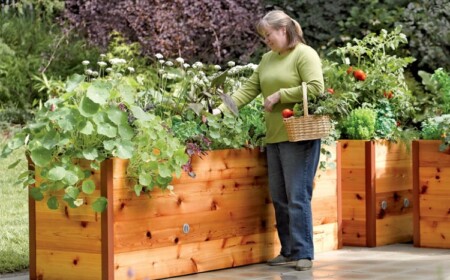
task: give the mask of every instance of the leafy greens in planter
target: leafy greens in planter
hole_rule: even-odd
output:
[[[180,166],[187,162],[188,158],[185,152],[185,146],[172,134],[159,117],[143,110],[135,104],[135,95],[141,86],[135,78],[123,76],[119,73],[113,73],[106,77],[91,80],[83,75],[74,75],[68,80],[62,93],[58,96],[50,99],[39,107],[33,120],[2,150],[2,156],[6,156],[14,150],[24,145],[31,161],[39,171],[42,181],[40,186],[32,189],[31,194],[36,200],[44,200],[44,194],[48,194],[47,199],[48,208],[55,209],[59,208],[59,201],[53,193],[60,190],[65,190],[64,199],[70,207],[78,207],[84,203],[79,192],[90,194],[96,189],[89,170],[84,170],[75,162],[79,159],[90,160],[92,169],[99,169],[101,162],[110,157],[117,157],[130,160],[128,174],[136,183],[134,189],[137,195],[150,191],[154,188],[171,189],[170,183],[174,174],[178,176],[182,173]],[[29,171],[19,176],[24,186],[34,183],[34,171]],[[92,205],[95,211],[103,211],[106,206],[106,199],[101,197]]]
[[[256,101],[237,117],[236,112],[219,116],[212,115],[209,109],[229,100],[227,93],[237,87],[254,69],[253,65],[234,67],[222,72],[217,66],[209,70],[199,62],[189,66],[179,57],[174,64],[159,57],[155,68],[149,67],[144,73],[135,73],[134,68],[126,66],[125,60],[112,57],[108,54],[102,56],[102,61],[98,62],[99,71],[85,69],[85,75],[74,75],[65,82],[42,79],[42,89],[49,93],[50,98],[39,106],[34,119],[3,148],[2,156],[7,156],[14,150],[24,146],[29,159],[39,173],[40,185],[30,189],[31,196],[37,200],[47,199],[47,205],[52,209],[57,209],[60,203],[55,192],[65,191],[63,199],[70,207],[78,207],[84,204],[82,193],[91,194],[96,189],[90,170],[100,168],[101,162],[108,158],[116,157],[129,160],[127,174],[134,184],[133,190],[138,196],[158,188],[172,190],[171,182],[174,176],[179,176],[184,170],[195,176],[190,165],[190,157],[196,154],[202,156],[207,150],[230,148],[253,147],[264,144],[264,128],[260,101]],[[35,173],[30,170],[19,176],[20,182],[25,187],[35,183]],[[106,198],[101,197],[92,204],[95,211],[103,211],[107,204]],[[87,160],[91,165],[83,169],[79,160]],[[87,69],[90,62],[83,61]],[[110,66],[104,59],[108,56]],[[160,79],[155,83],[154,78]]]

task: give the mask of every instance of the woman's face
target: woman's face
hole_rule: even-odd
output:
[[[267,45],[272,51],[276,52],[281,53],[287,49],[287,42],[286,29],[287,28],[283,27],[279,29],[274,29],[270,27],[267,27],[264,31],[264,40]]]

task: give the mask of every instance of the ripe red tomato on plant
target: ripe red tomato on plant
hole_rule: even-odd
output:
[[[327,90],[330,94],[334,94],[335,92],[333,88],[328,88]]]
[[[358,80],[363,81],[366,79],[366,75],[362,70],[358,69],[359,70],[355,70],[353,73],[354,77]]]
[[[351,66],[346,70],[347,74],[350,74],[354,72],[353,69],[353,67]]]
[[[288,109],[284,109],[282,112],[283,119],[284,118],[288,118],[292,116],[294,115],[292,114],[294,114],[292,110],[287,108]]]

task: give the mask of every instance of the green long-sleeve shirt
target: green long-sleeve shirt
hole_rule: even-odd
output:
[[[265,121],[267,130],[266,135],[266,143],[274,143],[288,141],[287,131],[284,126],[281,112],[287,108],[292,109],[296,103],[302,102],[302,92],[301,83],[306,81],[307,85],[308,93],[315,94],[323,92],[324,88],[323,76],[321,62],[320,58],[315,50],[308,46],[303,44],[298,44],[293,50],[283,55],[270,51],[264,54],[257,68],[243,86],[231,96],[239,108],[250,102],[260,94],[265,98],[278,91],[281,95],[280,102],[274,105],[272,112],[265,111]],[[222,111],[226,110],[226,105],[223,104],[218,107]]]

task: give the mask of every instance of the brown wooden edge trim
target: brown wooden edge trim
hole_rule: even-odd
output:
[[[114,279],[114,254],[113,247],[114,249],[113,238],[114,234],[113,229],[113,159],[108,159],[103,161],[101,167],[101,195],[106,198],[108,202],[105,210],[101,214],[101,237],[102,243],[101,249],[102,275],[101,279],[106,280],[110,279]]]
[[[365,154],[366,184],[365,191],[366,195],[366,246],[371,247],[376,247],[376,213],[375,200],[376,196],[375,192],[376,188],[375,173],[375,141],[366,141],[365,146]]]
[[[336,145],[336,177],[337,199],[337,212],[338,234],[338,249],[344,248],[343,247],[343,236],[342,231],[343,233],[342,222],[342,181],[341,183],[342,177],[342,168],[341,163],[342,157],[341,159],[342,153],[342,147],[341,142],[337,142]]]
[[[36,207],[34,198],[30,194],[30,189],[36,186],[35,184],[31,184],[28,189],[28,208],[29,212],[28,216],[29,220],[29,278],[35,280],[33,279],[37,279],[37,275],[36,252]],[[28,170],[31,171],[35,171],[35,167],[30,157],[27,154]]]
[[[413,243],[415,247],[421,247],[420,240],[420,175],[419,164],[420,158],[419,154],[420,150],[420,142],[415,139],[412,143],[412,159],[413,193]]]

